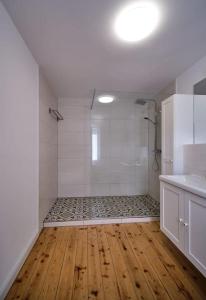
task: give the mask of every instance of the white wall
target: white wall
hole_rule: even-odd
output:
[[[204,57],[193,65],[182,74],[176,78],[176,92],[181,94],[193,94],[193,85],[195,84],[206,77],[206,56]]]
[[[6,291],[23,261],[25,255],[39,231],[38,216],[38,199],[39,195],[38,191],[39,157],[39,136],[38,101],[39,97],[38,92],[38,66],[32,56],[4,8],[0,1],[0,101],[1,105],[0,110],[0,195],[1,199],[0,218],[0,298]]]
[[[52,205],[57,198],[58,190],[58,173],[58,136],[57,138],[58,128],[57,121],[49,113],[49,106],[53,109],[57,109],[58,104],[56,99],[51,89],[42,74],[40,72],[39,83],[39,134],[40,138],[39,147],[39,206],[39,214],[40,228],[43,225],[43,221]]]
[[[184,150],[183,148],[184,154],[184,162],[183,160],[184,172],[186,174],[194,174],[202,176],[206,176],[206,144],[192,144],[190,145],[184,145]]]
[[[59,122],[59,150],[59,196],[94,196],[123,195],[144,194],[148,192],[148,122],[144,120],[146,107],[134,104],[134,99],[130,102],[126,99],[122,101],[107,105],[99,104],[96,103],[91,111],[87,101],[74,101],[71,99],[59,99],[59,109],[64,117],[64,121]],[[92,159],[92,135],[97,135],[97,160]]]

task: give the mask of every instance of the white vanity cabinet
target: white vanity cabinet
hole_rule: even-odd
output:
[[[206,199],[200,197],[188,192],[184,192],[184,196],[185,218],[184,216],[185,224],[185,253],[188,259],[206,276]]]
[[[167,236],[180,250],[184,250],[184,229],[182,225],[184,220],[184,192],[180,189],[166,183],[161,182],[160,187],[161,191],[160,198],[160,225],[161,229]]]
[[[161,181],[160,214],[160,225],[161,229],[165,234],[185,255],[199,270],[206,277],[206,199],[195,195],[171,184]]]
[[[162,129],[162,160],[161,164],[162,168],[161,174],[166,175],[178,174],[182,174],[183,170],[183,144],[193,144],[193,95],[174,94],[170,97],[162,102],[162,118],[161,123]]]

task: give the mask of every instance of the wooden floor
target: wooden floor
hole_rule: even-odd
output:
[[[80,227],[70,227],[44,228],[37,242],[21,270],[6,299],[65,299],[70,300],[97,299],[101,300],[158,299],[173,299],[177,300],[188,299],[206,299],[206,280],[167,239],[159,230],[159,222],[150,223],[103,225]]]

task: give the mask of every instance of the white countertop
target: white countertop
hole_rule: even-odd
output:
[[[183,189],[192,193],[200,196],[206,198],[206,177],[197,175],[161,175],[159,176],[160,180],[178,187]]]

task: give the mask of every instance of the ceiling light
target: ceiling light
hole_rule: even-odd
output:
[[[145,38],[151,34],[156,28],[159,22],[160,14],[159,16],[159,11],[157,7],[154,3],[147,1],[140,1],[128,6],[121,11],[120,12],[116,19],[114,29],[117,36],[121,39],[127,42],[134,42],[139,41]]]
[[[111,95],[102,95],[98,97],[98,101],[101,103],[110,103],[114,101],[115,99],[115,97]]]

